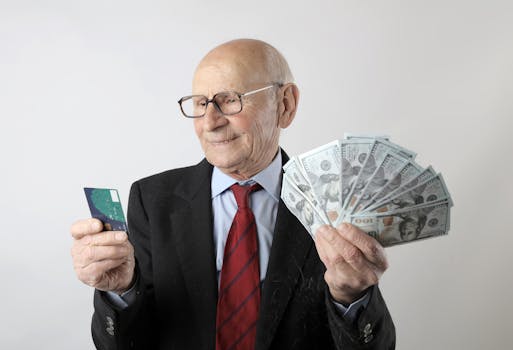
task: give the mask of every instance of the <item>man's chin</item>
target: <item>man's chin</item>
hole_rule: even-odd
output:
[[[208,162],[214,166],[218,168],[224,172],[236,172],[239,167],[240,169],[240,161],[237,159],[232,158],[228,156],[224,156],[218,154],[214,156],[206,156]]]
[[[225,174],[230,176],[238,180],[244,180],[249,178],[254,175],[255,171],[252,170],[251,164],[249,164],[243,160],[237,159],[218,159],[220,158],[209,159],[207,156],[207,161],[212,165],[216,167],[220,170]]]

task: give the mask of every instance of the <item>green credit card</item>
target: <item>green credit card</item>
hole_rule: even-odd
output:
[[[96,218],[103,222],[105,230],[112,231],[127,231],[127,227],[125,218],[119,197],[118,191],[115,189],[93,188],[84,188],[85,193],[92,217]]]

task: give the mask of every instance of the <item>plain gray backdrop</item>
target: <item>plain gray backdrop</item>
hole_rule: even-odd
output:
[[[513,303],[512,203],[513,57],[513,2],[460,0],[242,1],[125,1],[0,1],[0,65],[1,239],[0,254],[0,349],[92,349],[90,322],[92,311],[92,290],[75,279],[70,256],[71,238],[68,230],[73,221],[90,216],[82,188],[88,186],[119,188],[126,209],[130,184],[145,175],[199,162],[203,156],[190,121],[180,116],[177,99],[190,93],[191,73],[201,57],[214,46],[232,38],[249,37],[268,41],[282,51],[289,62],[301,92],[298,115],[292,126],[283,133],[282,145],[291,156],[341,137],[344,132],[385,133],[395,142],[417,152],[419,163],[442,172],[454,200],[450,235],[387,249],[390,267],[380,282],[397,328],[397,349],[511,349]]]

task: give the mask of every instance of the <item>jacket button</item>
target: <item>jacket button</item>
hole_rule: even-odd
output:
[[[365,344],[366,344],[372,341],[373,339],[373,335],[371,334],[367,336],[365,336],[363,340]]]
[[[111,317],[107,316],[106,319],[106,331],[109,335],[114,336],[114,323]]]
[[[367,323],[364,328],[363,331],[364,334],[367,335],[372,333],[372,325],[369,323]]]
[[[371,323],[367,323],[364,327],[362,331],[363,335],[363,342],[366,344],[372,341],[374,337],[372,333],[373,331],[373,329]]]

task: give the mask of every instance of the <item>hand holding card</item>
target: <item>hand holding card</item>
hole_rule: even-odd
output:
[[[120,294],[129,289],[134,281],[135,262],[133,246],[128,239],[126,222],[117,191],[109,189],[84,188],[93,218],[76,221],[71,228],[71,234],[74,239],[73,246],[71,251],[76,274],[79,280],[90,286],[103,291],[111,291]]]

